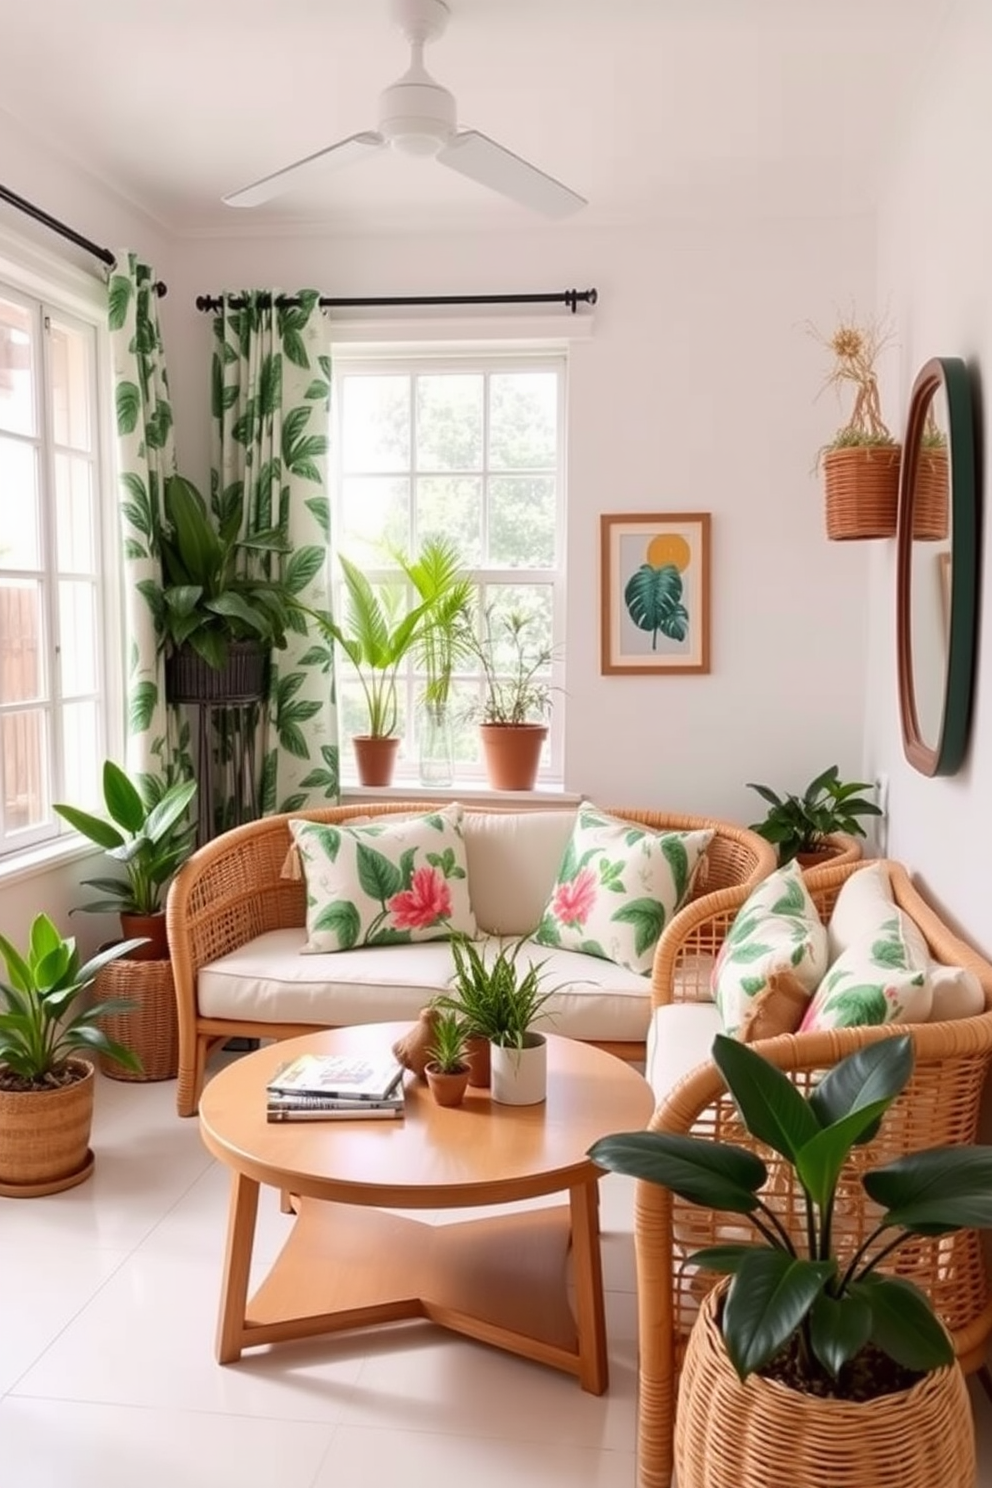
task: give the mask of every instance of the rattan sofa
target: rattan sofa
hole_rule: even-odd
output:
[[[167,907],[167,922],[177,1001],[180,1051],[177,1108],[181,1116],[196,1112],[210,1050],[234,1037],[284,1038],[358,1019],[352,1016],[335,1018],[333,1000],[327,1005],[325,1022],[303,1021],[299,1016],[246,1019],[229,1014],[208,1016],[200,1004],[200,978],[237,951],[273,931],[298,931],[287,939],[287,961],[299,966],[298,953],[305,939],[305,891],[303,881],[282,875],[291,841],[288,815],[275,815],[237,827],[200,848],[183,867],[171,886]],[[712,829],[714,834],[690,900],[679,915],[702,903],[715,909],[729,890],[746,890],[775,868],[774,850],[760,837],[744,828],[699,816],[610,808],[611,813],[659,830]],[[644,1058],[644,1038],[654,995],[649,979],[634,978],[639,1011],[637,1033],[631,1038],[629,1011],[623,1035],[611,1037],[609,1027],[587,1039],[632,1061]],[[326,808],[292,815],[326,823],[344,823],[437,809],[442,803],[409,802]],[[422,983],[412,986],[400,1004],[370,1020],[415,1015],[428,996]],[[611,964],[585,955],[583,977],[595,982],[610,975]],[[344,956],[304,957],[309,963],[324,962],[327,978],[340,975]],[[507,815],[498,808],[472,808],[472,813]],[[401,948],[411,962],[425,946]],[[557,1031],[572,1032],[563,1018]],[[547,893],[555,882],[552,868]],[[600,1005],[610,1007],[609,996]]]
[[[888,864],[894,898],[921,930],[933,960],[972,969],[985,993],[985,1012],[955,1021],[782,1035],[753,1046],[807,1088],[813,1075],[869,1041],[907,1031],[913,1036],[916,1062],[911,1084],[887,1117],[878,1140],[859,1151],[859,1164],[873,1166],[916,1148],[973,1143],[977,1136],[980,1100],[992,1057],[992,965],[953,933],[917,892],[904,867]],[[694,1269],[688,1258],[695,1250],[722,1240],[747,1238],[744,1219],[690,1206],[655,1184],[636,1184],[635,1227],[639,1321],[638,1488],[668,1488],[672,1476],[674,1414],[681,1355],[702,1295],[717,1278]],[[952,1335],[956,1353],[967,1371],[981,1366],[992,1327],[992,1303],[977,1231],[967,1231],[938,1239],[914,1242],[896,1255],[896,1269],[927,1291]],[[710,966],[746,893],[730,889],[716,909],[704,902],[685,910],[660,938],[655,967],[656,1020],[668,1020],[679,1002],[706,995],[692,968]],[[660,1102],[649,1126],[653,1130],[748,1142],[715,1065],[708,1060],[687,1073]],[[842,1227],[845,1247],[854,1247],[873,1226],[862,1187],[853,1172],[835,1219],[835,1234]],[[843,882],[864,864],[858,862],[809,870],[804,878],[825,922]],[[761,1151],[772,1172],[771,1185],[781,1217],[795,1228],[797,1210],[789,1169]]]

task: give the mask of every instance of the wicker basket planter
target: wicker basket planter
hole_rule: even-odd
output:
[[[912,503],[914,540],[943,541],[948,536],[949,495],[949,463],[946,449],[925,449],[920,452],[914,484]]]
[[[826,497],[826,526],[828,538],[832,540],[860,540],[892,537],[896,534],[901,452],[899,445],[886,446],[861,446],[829,450],[823,457]]]
[[[226,666],[220,670],[210,667],[202,657],[188,645],[179,648],[166,662],[166,688],[168,701],[173,703],[222,705],[246,703],[263,699],[267,691],[269,652],[255,641],[230,642]]]
[[[136,1053],[142,1062],[142,1072],[134,1072],[102,1055],[99,1063],[103,1073],[114,1079],[132,1082],[149,1082],[175,1078],[178,1072],[179,1056],[178,1024],[173,973],[171,960],[149,961],[123,958],[108,965],[99,972],[95,984],[95,1000],[122,999],[132,1004],[128,1011],[107,1014],[100,1018],[100,1025],[108,1036]]]
[[[675,1437],[676,1472],[679,1488],[827,1488],[848,1485],[869,1488],[976,1488],[974,1428],[964,1376],[958,1364],[933,1371],[910,1389],[863,1403],[818,1399],[753,1374],[741,1383],[727,1355],[717,1317],[724,1286],[708,1293],[689,1338],[678,1396]]]
[[[843,833],[834,833],[823,838],[820,847],[808,852],[800,852],[796,854],[796,860],[804,871],[810,868],[831,867],[858,861],[862,858],[863,854],[861,841],[857,838]]]
[[[59,1192],[84,1181],[93,1172],[94,1160],[89,1144],[92,1125],[95,1081],[93,1065],[82,1059],[74,1059],[68,1062],[84,1073],[71,1084],[47,1090],[10,1091],[0,1090],[0,1195],[8,1197],[36,1197]]]

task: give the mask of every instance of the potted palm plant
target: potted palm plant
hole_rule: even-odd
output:
[[[84,1054],[103,1054],[134,1070],[141,1068],[136,1054],[110,1038],[99,1024],[108,1011],[121,1011],[124,1007],[90,1002],[85,994],[102,968],[134,952],[140,942],[129,940],[106,949],[82,965],[73,938],[63,939],[49,917],[40,913],[32,923],[27,951],[22,955],[7,938],[0,934],[0,951],[6,967],[6,981],[0,981],[0,1195],[28,1198],[56,1192],[82,1182],[92,1172],[94,1159],[89,1147],[93,1110],[94,1068]]]
[[[552,687],[548,673],[554,656],[552,648],[533,638],[534,627],[539,623],[538,615],[515,609],[499,617],[490,606],[483,616],[482,635],[473,635],[471,646],[482,670],[485,691],[480,711],[480,729],[489,782],[495,790],[533,790],[539,767],[541,752],[549,730],[545,720],[550,712]]]
[[[487,1042],[490,1062],[489,1077],[494,1101],[506,1104],[537,1104],[546,1098],[546,1043],[544,1035],[532,1029],[554,989],[541,989],[544,963],[520,962],[523,947],[533,945],[526,935],[511,943],[500,941],[495,951],[480,950],[467,936],[452,936],[451,946],[455,969],[452,993],[434,998],[434,1006],[453,1013],[462,1021],[468,1034]],[[487,1083],[477,1066],[470,1083]]]
[[[854,401],[848,419],[819,454],[825,477],[827,537],[832,540],[870,539],[894,536],[896,528],[901,449],[882,417],[877,377],[877,360],[891,338],[886,328],[874,319],[860,324],[853,315],[841,319],[832,336],[824,337],[811,326],[810,331],[830,351],[833,361],[824,386],[854,389]]]
[[[871,1169],[863,1153],[913,1072],[913,1041],[905,1034],[879,1039],[837,1063],[805,1097],[785,1074],[745,1044],[718,1034],[711,1053],[737,1106],[750,1146],[645,1130],[604,1137],[588,1153],[599,1166],[669,1188],[686,1201],[747,1217],[753,1226],[753,1239],[698,1251],[689,1264],[731,1278],[708,1292],[689,1339],[678,1399],[675,1452],[679,1488],[737,1488],[744,1483],[779,1481],[782,1462],[801,1463],[794,1478],[808,1488],[833,1488],[840,1482],[973,1488],[975,1477],[973,1426],[967,1391],[948,1336],[926,1297],[898,1272],[898,1251],[910,1240],[992,1223],[992,1148],[959,1146],[913,1152]],[[864,1243],[845,1242],[844,1209],[862,1189],[876,1217]],[[802,1199],[800,1213],[776,1203],[775,1168],[793,1170]]]
[[[451,700],[453,674],[473,653],[472,644],[476,583],[465,574],[463,560],[455,544],[437,537],[426,539],[414,560],[398,559],[426,610],[413,651],[414,664],[424,675],[418,723],[420,778],[423,785],[450,786],[454,777]]]
[[[168,786],[159,776],[143,775],[137,787],[114,761],[106,760],[103,769],[103,791],[108,820],[63,803],[53,807],[76,830],[102,848],[119,871],[110,876],[82,880],[84,886],[97,890],[101,897],[78,907],[83,912],[119,914],[122,935],[134,949],[99,973],[98,994],[109,1007],[123,996],[134,1011],[127,1027],[141,1059],[139,1069],[107,1057],[101,1061],[104,1072],[116,1078],[152,1080],[172,1078],[178,1070],[178,1029],[174,983],[166,933],[165,894],[173,876],[192,851],[196,829],[187,816],[198,786],[195,781],[177,781]],[[118,1014],[107,1011],[103,1026],[108,1035],[119,1035]]]
[[[860,858],[860,845],[851,839],[867,836],[860,818],[867,816],[879,817],[883,814],[880,808],[860,793],[873,789],[869,782],[841,782],[837,765],[833,765],[812,780],[801,796],[789,793],[783,797],[767,786],[749,782],[747,788],[755,790],[770,806],[765,818],[749,827],[777,848],[781,865],[795,858],[805,867],[825,862]]]
[[[363,572],[344,555],[339,555],[346,586],[346,612],[344,622],[339,624],[328,611],[305,610],[326,638],[340,646],[357,672],[367,708],[368,732],[353,738],[360,783],[367,786],[389,785],[399,742],[396,732],[398,717],[397,677],[400,665],[418,640],[428,607],[424,602],[411,609],[406,606],[405,585],[397,582],[374,587]]]

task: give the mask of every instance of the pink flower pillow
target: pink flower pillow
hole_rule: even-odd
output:
[[[456,804],[444,810],[394,822],[385,817],[362,825],[323,824],[298,818],[289,822],[306,881],[307,908],[305,952],[334,952],[369,945],[388,945],[449,938],[455,932],[475,937],[476,925],[469,898],[465,846],[461,829],[462,807]]]
[[[658,940],[667,923],[687,899],[696,869],[713,836],[713,831],[658,832],[633,822],[607,816],[588,803],[582,803],[558,873],[557,881],[534,938],[540,944],[578,951],[612,961],[635,972],[649,974]]]

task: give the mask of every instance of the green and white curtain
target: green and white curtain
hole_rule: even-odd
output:
[[[164,482],[176,469],[172,412],[157,305],[155,272],[132,252],[120,252],[108,282],[108,321],[113,369],[125,593],[125,632],[127,679],[127,735],[125,768],[132,777],[154,776],[165,786],[192,774],[188,723],[165,700],[164,658],[158,646],[150,595],[160,593],[163,581],[159,555],[159,538]]]
[[[312,609],[330,609],[330,511],[326,476],[331,368],[317,291],[302,291],[280,306],[280,291],[274,291],[236,291],[224,296],[215,318],[211,381],[213,445],[211,499],[215,515],[237,501],[242,505],[244,534],[283,525],[292,551],[270,556],[269,561],[280,566],[282,580],[301,603]],[[263,754],[261,809],[265,813],[336,803],[339,798],[338,730],[332,649],[301,620],[298,633],[290,634],[288,649],[272,652],[270,702]]]

